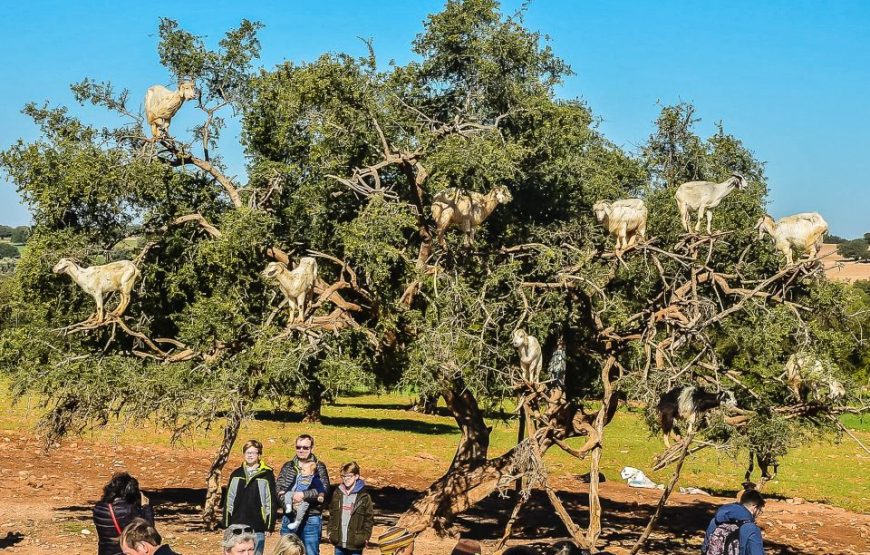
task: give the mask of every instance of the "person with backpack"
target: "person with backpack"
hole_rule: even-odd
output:
[[[764,555],[764,551],[761,531],[755,522],[764,509],[765,501],[757,490],[748,490],[743,493],[739,502],[721,506],[709,524],[701,550],[701,555]]]

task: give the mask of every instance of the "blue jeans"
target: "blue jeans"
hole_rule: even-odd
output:
[[[255,555],[263,555],[265,546],[265,532],[255,532],[254,534],[256,538],[255,545]]]
[[[319,548],[321,537],[322,515],[308,515],[305,518],[299,528],[294,532],[301,540],[305,548],[306,555],[319,555]],[[283,536],[290,534],[289,525],[292,521],[286,515],[282,518],[280,534]]]
[[[337,545],[334,548],[335,555],[361,555],[362,551],[360,550],[354,550],[347,548],[343,548]]]

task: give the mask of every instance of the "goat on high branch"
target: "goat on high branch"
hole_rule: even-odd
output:
[[[528,334],[525,330],[517,329],[512,334],[512,344],[518,351],[520,358],[520,362],[522,377],[526,382],[533,384],[538,383],[542,367],[542,352],[540,343],[537,338]]]
[[[467,192],[460,189],[450,188],[444,190],[435,195],[431,207],[432,215],[436,225],[436,238],[441,248],[446,248],[446,242],[444,236],[449,227],[456,226],[464,232],[464,243],[466,247],[473,247],[475,230],[486,220],[499,204],[510,203],[513,197],[506,186],[497,186],[484,195],[476,192]]]
[[[307,298],[311,292],[317,279],[317,261],[312,257],[302,257],[297,267],[290,271],[286,265],[280,262],[270,262],[262,273],[265,278],[276,280],[280,289],[284,295],[289,308],[292,323],[304,320]]]
[[[86,268],[80,266],[70,258],[61,258],[53,268],[53,272],[57,274],[67,274],[87,293],[93,297],[96,303],[96,312],[85,321],[86,324],[101,324],[105,321],[104,306],[104,301],[107,294],[117,291],[120,295],[120,300],[117,308],[109,314],[117,318],[123,315],[131,299],[130,295],[136,280],[141,274],[133,261],[123,260]]]
[[[698,233],[706,213],[707,227],[707,233],[711,235],[712,208],[716,208],[727,195],[734,189],[744,189],[747,185],[745,178],[738,173],[734,173],[727,179],[720,183],[705,181],[693,181],[684,183],[678,187],[675,197],[680,214],[683,227],[686,232],[691,232],[691,212],[697,212],[698,218],[694,231]]]
[[[157,138],[169,136],[169,127],[171,120],[186,100],[191,100],[197,98],[197,91],[192,81],[182,81],[174,92],[161,85],[154,85],[147,90],[145,98],[145,111],[147,121],[151,128],[153,138]]]
[[[774,240],[776,248],[785,255],[787,264],[793,265],[793,249],[797,249],[798,253],[808,253],[810,260],[816,257],[828,230],[828,224],[818,212],[808,212],[784,217],[775,222],[769,215],[764,215],[759,221],[756,227],[759,231],[759,240],[767,232]]]
[[[656,409],[658,413],[664,441],[666,447],[670,448],[669,436],[673,431],[676,435],[674,423],[678,420],[685,421],[690,429],[694,429],[700,418],[708,411],[720,406],[728,408],[735,408],[737,404],[733,393],[729,391],[714,393],[708,392],[703,389],[694,386],[674,387],[661,397]]]
[[[616,238],[615,251],[620,251],[635,245],[639,237],[645,240],[648,211],[642,199],[623,199],[611,202],[601,201],[594,203],[593,212],[598,222],[602,223],[608,233]]]

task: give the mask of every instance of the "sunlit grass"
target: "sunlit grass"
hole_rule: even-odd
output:
[[[459,433],[451,417],[418,414],[403,408],[412,404],[412,395],[386,395],[359,395],[339,398],[337,404],[323,407],[324,422],[320,424],[302,424],[294,413],[268,411],[265,405],[258,418],[244,423],[238,439],[259,438],[266,445],[266,460],[275,467],[293,456],[294,437],[300,433],[311,433],[316,439],[316,452],[333,466],[355,459],[365,468],[377,468],[383,473],[417,477],[429,481],[440,475],[452,459]],[[765,488],[767,494],[825,502],[860,512],[870,512],[870,456],[847,436],[838,443],[831,437],[794,448],[781,462],[779,476]],[[622,410],[606,429],[602,470],[608,480],[619,481],[619,470],[625,465],[643,469],[656,483],[669,480],[671,469],[655,472],[649,470],[653,458],[663,447],[660,437],[651,437],[638,414]],[[706,450],[694,456],[685,464],[680,484],[723,492],[735,491],[743,480],[747,459],[746,452],[736,453],[736,459],[727,454]],[[86,433],[86,439],[107,444],[170,446],[171,435],[169,431],[138,423],[113,422],[105,428]],[[33,398],[22,398],[13,408],[7,387],[0,385],[0,400],[5,408],[0,413],[0,428],[32,433],[41,411]],[[497,456],[516,444],[517,421],[493,418],[489,422],[492,426],[490,456]],[[554,447],[547,455],[548,469],[556,476],[573,476],[589,472],[588,462],[575,459]],[[220,442],[222,422],[217,421],[209,431],[202,430],[183,439],[182,446],[215,451]],[[842,420],[864,444],[870,444],[870,419],[848,416]],[[576,447],[582,445],[583,437],[568,441]]]

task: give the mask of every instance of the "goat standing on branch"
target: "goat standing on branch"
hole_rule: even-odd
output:
[[[721,183],[706,181],[695,181],[684,183],[678,187],[675,196],[685,232],[691,232],[691,211],[697,211],[698,219],[694,232],[700,231],[701,222],[706,214],[708,234],[712,233],[711,229],[712,213],[710,209],[717,207],[721,202],[734,188],[743,189],[747,186],[746,180],[742,175],[736,173]]]
[[[264,277],[276,280],[289,306],[292,322],[302,321],[304,317],[306,300],[313,288],[317,278],[317,264],[315,259],[311,257],[302,257],[297,267],[291,271],[282,262],[270,262],[262,273]]]
[[[732,392],[728,391],[717,393],[711,393],[694,386],[673,388],[662,396],[657,406],[664,439],[665,447],[670,448],[669,436],[674,430],[676,420],[683,420],[693,429],[699,418],[706,412],[721,405],[731,408],[736,407],[736,401]]]
[[[612,202],[600,201],[594,204],[593,211],[598,222],[602,223],[607,231],[616,238],[615,250],[620,251],[636,244],[638,236],[645,240],[648,211],[642,199],[624,199]]]
[[[492,213],[499,204],[506,204],[512,200],[512,196],[506,186],[499,186],[490,190],[486,195],[475,192],[467,192],[454,188],[448,188],[435,195],[431,207],[433,219],[435,220],[438,244],[446,248],[444,237],[446,231],[452,224],[460,227],[465,235],[465,246],[473,246],[475,228],[480,226],[485,219]]]
[[[145,108],[146,118],[151,128],[152,136],[156,138],[168,136],[171,119],[180,108],[185,100],[192,100],[198,96],[193,81],[181,81],[176,91],[171,91],[161,85],[154,85],[147,90],[145,98]]]
[[[527,332],[521,329],[516,329],[512,334],[512,344],[518,351],[520,358],[520,363],[523,379],[530,383],[538,383],[542,367],[542,351],[539,341],[533,336],[527,334]]]
[[[130,295],[136,280],[140,273],[135,264],[128,260],[117,261],[108,264],[83,268],[70,259],[66,258],[61,258],[52,271],[57,274],[68,274],[84,291],[92,296],[96,302],[97,308],[96,313],[85,321],[91,323],[100,324],[105,320],[104,309],[104,302],[106,294],[116,291],[120,293],[120,300],[116,310],[110,313],[112,316],[119,317],[123,314],[130,302]]]
[[[766,231],[774,240],[777,249],[785,255],[787,264],[792,266],[793,262],[792,248],[797,249],[799,253],[809,253],[809,259],[815,258],[822,243],[824,237],[828,230],[828,224],[817,211],[784,217],[775,222],[769,215],[764,215],[759,221],[757,225],[760,240]]]

